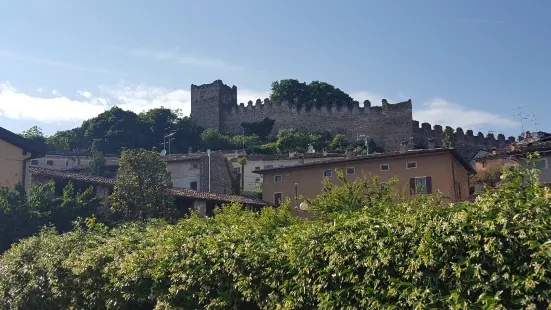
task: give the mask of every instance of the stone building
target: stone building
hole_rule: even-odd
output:
[[[298,108],[286,102],[272,102],[268,99],[251,101],[246,104],[237,102],[237,86],[229,87],[220,80],[216,80],[212,83],[198,86],[191,84],[191,116],[197,124],[205,128],[214,128],[225,134],[231,134],[235,135],[243,133],[242,123],[261,122],[267,117],[275,121],[271,134],[276,134],[279,129],[293,128],[303,132],[328,131],[334,134],[345,134],[350,141],[356,140],[359,135],[364,135],[374,140],[377,146],[387,152],[398,151],[402,142],[407,141],[411,144],[415,144],[417,148],[427,148],[428,139],[432,139],[436,146],[442,146],[443,138],[443,130],[441,125],[421,124],[412,117],[412,100],[391,104],[383,98],[381,106],[372,106],[368,100],[364,101],[363,106],[356,102],[352,105],[343,105],[336,103],[329,107]],[[508,142],[514,141],[515,137],[509,137],[507,141],[501,133],[497,138],[492,133],[485,135],[480,132],[475,135],[471,129],[464,132],[462,128],[457,128],[455,133],[456,137],[456,143],[455,147],[464,158],[469,161],[480,150],[505,147]]]

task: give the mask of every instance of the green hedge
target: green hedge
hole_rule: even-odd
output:
[[[284,209],[266,209],[260,214],[243,210],[237,206],[228,206],[213,218],[203,219],[192,216],[172,225],[155,220],[145,225],[128,224],[111,230],[93,223],[62,235],[47,230],[14,246],[0,258],[0,307],[8,309],[337,309],[549,309],[551,288],[551,192],[536,181],[530,171],[511,170],[504,174],[504,187],[479,197],[476,202],[441,206],[428,197],[397,204],[387,203],[316,220],[301,220],[293,217]]]

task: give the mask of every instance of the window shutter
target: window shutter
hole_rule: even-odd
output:
[[[427,178],[426,176],[426,180],[427,194],[432,194],[432,177],[428,176]]]
[[[415,178],[410,178],[410,190],[411,194],[415,194]]]

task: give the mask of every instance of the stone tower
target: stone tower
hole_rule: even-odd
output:
[[[221,130],[220,126],[222,121],[223,116],[222,114],[225,108],[229,108],[237,105],[237,86],[230,87],[226,85],[220,80],[217,80],[212,83],[198,86],[191,84],[191,116],[196,124],[204,128],[212,128]]]

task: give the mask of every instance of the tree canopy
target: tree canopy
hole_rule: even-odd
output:
[[[334,86],[325,82],[313,81],[308,84],[299,81],[295,79],[285,79],[273,82],[271,86],[270,102],[281,101],[286,101],[293,105],[300,106],[305,106],[309,108],[315,106],[329,106],[333,104],[336,104],[340,106],[350,105],[354,103],[353,98]]]

